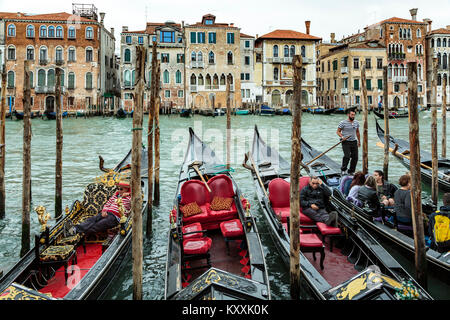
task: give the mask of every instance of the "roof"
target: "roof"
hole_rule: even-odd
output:
[[[328,53],[320,57],[320,59],[323,59],[332,56],[338,52],[342,51],[342,50],[363,49],[385,49],[386,47],[377,41],[361,41],[363,42],[359,42],[349,43],[339,44],[338,46],[331,48],[330,48]],[[371,43],[372,45],[368,44]]]
[[[283,30],[277,29],[258,38],[259,39],[281,39],[302,40],[321,40],[322,38],[299,32],[291,30]]]
[[[122,34],[128,33],[147,34],[155,34],[157,28],[162,27],[166,27],[164,26],[170,27],[181,28],[181,24],[176,24],[178,23],[171,24],[155,22],[147,22],[145,30],[133,31],[123,31]]]
[[[242,33],[240,33],[240,38],[250,38],[254,39],[256,37],[252,36]]]
[[[0,18],[3,19],[27,20],[42,20],[61,21],[70,22],[74,23],[78,21],[83,22],[90,22],[94,23],[98,21],[86,18],[77,16],[64,12],[57,13],[39,14],[29,14],[18,12],[14,13],[6,12],[0,12]]]
[[[380,22],[379,23],[379,24],[388,23],[399,23],[416,24],[427,24],[426,22],[422,22],[415,20],[405,19],[396,17],[392,17],[392,18],[387,19]]]
[[[429,33],[429,35],[436,34],[450,34],[450,29],[444,28],[441,28],[433,30]]]

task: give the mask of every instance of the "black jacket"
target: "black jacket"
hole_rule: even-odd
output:
[[[388,199],[390,198],[394,198],[394,195],[397,189],[398,189],[394,184],[387,182],[389,181],[384,181],[383,184],[382,192],[378,192],[378,195],[380,199],[382,195],[385,195]],[[377,188],[379,188],[381,189],[378,185]]]
[[[317,189],[313,189],[309,184],[301,190],[300,197],[300,203],[302,208],[310,208],[312,204],[316,205],[321,209],[326,208],[329,198],[331,194],[330,190],[326,187],[319,185]]]
[[[378,216],[380,211],[380,203],[379,199],[377,195],[377,191],[368,187],[364,185],[364,186],[360,187],[358,191],[358,198],[363,204],[363,206],[367,206],[372,210],[374,214]]]

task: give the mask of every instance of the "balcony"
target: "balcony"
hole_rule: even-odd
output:
[[[281,58],[279,57],[273,57],[272,60],[273,63],[280,63],[281,62]]]
[[[348,94],[349,91],[348,88],[341,88],[341,94]]]
[[[55,87],[56,86],[36,86],[35,89],[35,93],[39,93],[50,94],[50,93],[52,94],[56,92]],[[61,89],[61,93],[65,93],[66,89],[66,87],[65,86],[61,86],[60,89]]]
[[[393,82],[407,83],[408,81],[408,77],[406,76],[393,76],[392,79]]]
[[[388,60],[404,60],[406,56],[405,53],[390,53],[388,56]]]
[[[348,73],[348,67],[341,67],[341,73]]]
[[[42,65],[47,65],[49,62],[47,58],[39,58],[39,64]]]
[[[305,64],[312,64],[313,62],[313,58],[306,57],[302,57],[302,63]]]
[[[284,57],[283,59],[283,63],[290,63],[291,65],[293,58],[291,57]]]
[[[64,64],[64,60],[60,59],[56,59],[55,62],[56,65],[60,66]]]
[[[190,85],[190,92],[197,92],[197,85]]]
[[[190,66],[192,68],[204,68],[204,64],[203,61],[191,61]]]

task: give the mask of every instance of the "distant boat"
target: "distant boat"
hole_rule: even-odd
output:
[[[260,111],[260,115],[273,115],[275,114],[275,110],[266,105],[261,105]]]
[[[200,112],[201,115],[206,116],[214,116],[214,111],[211,109],[201,109]]]
[[[182,109],[180,113],[180,117],[190,117],[191,115],[191,109]]]
[[[250,113],[249,110],[239,109],[236,110],[236,115],[248,115]]]
[[[119,108],[117,111],[116,116],[116,118],[121,118],[119,119],[125,118],[126,118],[126,117],[128,113],[126,111],[125,112],[123,108]]]
[[[315,114],[321,114],[328,115],[334,113],[334,112],[336,108],[332,108],[328,109],[320,107],[311,107],[313,108],[309,108],[309,112]]]
[[[56,112],[45,111],[43,114],[43,118],[47,118],[49,120],[56,120]],[[68,112],[66,111],[62,113],[62,117],[64,118],[68,116]]]
[[[85,116],[85,111],[80,109],[81,110],[77,110],[76,113],[76,117],[81,117]]]
[[[216,116],[221,116],[225,115],[225,111],[223,109],[219,108],[217,109],[215,109],[214,114]]]

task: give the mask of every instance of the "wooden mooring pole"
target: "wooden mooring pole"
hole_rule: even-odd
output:
[[[62,161],[63,139],[62,119],[61,92],[61,71],[60,67],[55,69],[56,77],[55,91],[56,109],[56,152],[55,175],[55,217],[58,221],[62,216],[63,209],[62,206]]]
[[[442,147],[441,154],[443,158],[446,158],[446,153],[447,145],[446,140],[447,142],[446,135],[446,122],[447,94],[446,90],[447,86],[447,77],[443,77],[443,90],[442,111]]]
[[[6,207],[5,206],[6,195],[5,186],[5,168],[6,146],[5,132],[6,110],[6,66],[3,66],[2,70],[1,91],[1,111],[0,109],[1,114],[0,119],[1,117],[0,138],[0,219],[3,219],[5,216]]]
[[[409,116],[409,133],[410,155],[411,189],[411,203],[415,251],[415,258],[416,276],[419,283],[422,287],[427,288],[427,266],[422,209],[422,194],[420,168],[420,156],[419,133],[418,99],[417,88],[417,62],[408,62],[408,94]]]
[[[136,84],[134,98],[135,106],[133,114],[132,143],[131,187],[131,203],[132,225],[132,263],[133,285],[133,300],[142,300],[142,284],[143,262],[143,253],[142,216],[141,175],[142,141],[143,110],[145,78],[146,49],[141,46],[136,46]]]
[[[231,104],[230,93],[231,81],[231,77],[230,73],[227,77],[226,88],[226,106],[227,110],[226,117],[227,117],[226,122],[226,168],[230,170],[231,162],[231,110]]]
[[[389,108],[388,89],[387,66],[383,66],[383,102],[384,116],[384,136],[385,140],[384,147],[384,156],[383,169],[384,179],[388,181],[389,165]]]
[[[158,78],[157,78],[155,90],[156,90],[155,101],[155,105],[154,116],[155,124],[154,129],[155,133],[154,138],[155,156],[154,169],[155,173],[154,180],[154,195],[153,204],[158,207],[160,203],[160,126],[159,117],[161,101],[159,93],[160,83],[159,78],[160,80],[160,64],[158,61],[157,70],[157,74]]]
[[[439,192],[438,189],[438,153],[437,144],[438,146],[437,137],[437,77],[438,59],[433,57],[433,89],[434,87],[433,103],[431,109],[431,136],[432,170],[432,188],[431,197],[434,204],[437,205]]]
[[[363,97],[362,110],[363,108],[363,132],[362,155],[362,172],[367,175],[368,171],[368,102],[367,97],[366,74],[366,69],[363,65],[361,72],[361,77]]]
[[[20,256],[23,257],[30,249],[30,228],[31,190],[31,95],[30,82],[29,63],[28,61],[24,61],[23,111],[24,112],[23,123],[23,159],[22,208],[22,235]]]
[[[301,138],[301,116],[302,70],[303,63],[301,55],[295,55],[293,61],[293,87],[294,91],[293,96],[292,136],[291,137],[292,144],[291,149],[290,189],[290,206],[291,210],[290,223],[290,294],[292,299],[296,300],[300,298],[300,235],[299,231],[300,223],[299,217],[300,203],[299,181],[300,175],[301,148],[300,144]]]

